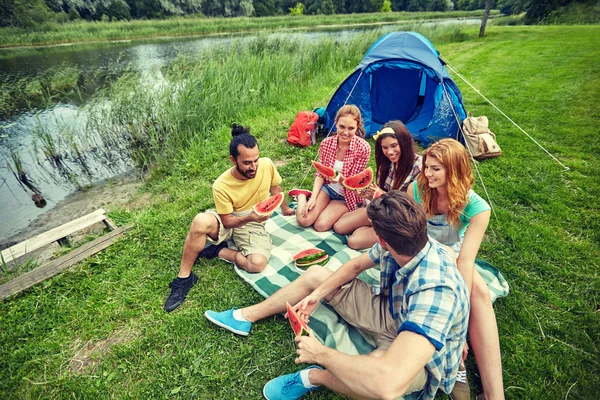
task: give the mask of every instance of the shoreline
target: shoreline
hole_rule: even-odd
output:
[[[103,207],[107,212],[114,206],[120,207],[131,203],[139,189],[145,182],[145,177],[137,175],[133,172],[129,172],[98,182],[86,189],[73,192],[51,209],[36,218],[24,228],[7,237],[0,237],[0,251],[35,236],[85,215]]]

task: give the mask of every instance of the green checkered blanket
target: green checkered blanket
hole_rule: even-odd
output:
[[[303,228],[298,225],[295,216],[284,216],[276,212],[266,223],[266,229],[269,233],[272,241],[272,248],[267,267],[262,273],[249,273],[237,267],[234,268],[240,276],[264,297],[269,296],[298,277],[304,271],[295,266],[291,259],[294,254],[302,250],[316,247],[326,251],[330,256],[330,260],[326,266],[330,270],[334,271],[346,262],[363,252],[348,248],[345,236],[336,234],[332,231],[318,232],[311,228]],[[355,328],[344,321],[329,305],[321,303],[311,316],[309,326],[317,337],[326,345],[347,354],[367,354],[374,349],[374,344],[369,338],[364,336]],[[489,264],[478,259],[476,265],[477,269],[487,283],[493,300],[507,295],[509,290],[507,283],[499,271]],[[362,273],[359,278],[370,284],[376,285],[379,281],[379,270],[374,268]]]

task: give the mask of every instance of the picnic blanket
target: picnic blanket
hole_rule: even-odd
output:
[[[332,231],[318,232],[311,228],[303,228],[298,225],[295,216],[284,216],[277,211],[266,223],[266,229],[272,240],[271,254],[268,264],[262,273],[249,273],[235,266],[236,273],[262,295],[268,297],[278,290],[299,277],[304,271],[296,267],[291,258],[296,252],[309,248],[316,247],[326,251],[331,256],[326,268],[335,271],[344,263],[364,252],[351,249],[347,246],[346,236],[337,234]],[[361,334],[359,330],[348,324],[327,304],[321,303],[315,310],[311,316],[309,326],[317,337],[327,346],[338,350],[346,354],[369,354],[374,348],[374,342],[367,336]],[[477,259],[476,268],[488,285],[492,300],[508,295],[509,287],[504,278],[498,270],[484,261]],[[379,271],[376,267],[361,273],[359,278],[373,285],[377,285],[379,281]]]

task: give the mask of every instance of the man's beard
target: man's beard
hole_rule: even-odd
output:
[[[254,170],[249,170],[245,171],[245,172],[241,170],[237,164],[236,163],[236,168],[237,170],[240,174],[248,179],[252,179],[255,177],[256,171]],[[255,175],[252,176],[249,176],[248,173],[251,172]]]

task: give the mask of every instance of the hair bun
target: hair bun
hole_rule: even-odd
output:
[[[248,127],[244,127],[235,123],[233,123],[232,126],[231,133],[233,137],[246,133],[250,134],[250,128]]]

